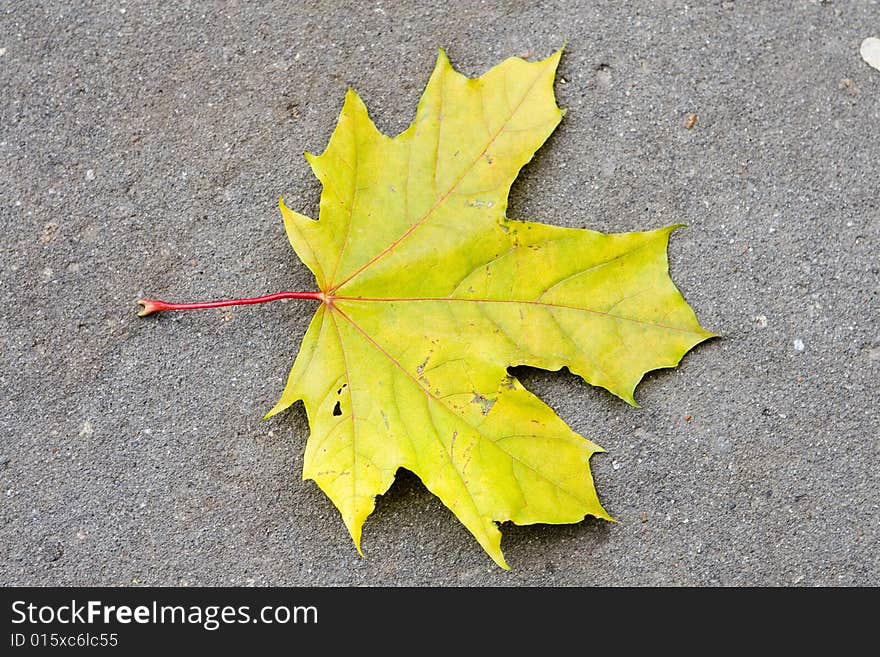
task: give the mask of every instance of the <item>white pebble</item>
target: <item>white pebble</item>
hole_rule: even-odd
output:
[[[804,351],[805,347],[805,345],[802,339],[798,338],[793,341],[793,344],[795,351],[800,352]]]
[[[862,43],[860,49],[860,53],[865,62],[874,68],[880,71],[880,38],[874,37],[867,37]]]
[[[91,181],[95,179],[96,175],[94,169],[87,169],[86,174],[85,173],[86,180]]]

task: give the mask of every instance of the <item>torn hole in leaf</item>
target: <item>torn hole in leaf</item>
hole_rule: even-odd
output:
[[[337,401],[333,409],[332,414],[334,416],[340,416],[342,413],[341,409],[341,405],[339,401]]]

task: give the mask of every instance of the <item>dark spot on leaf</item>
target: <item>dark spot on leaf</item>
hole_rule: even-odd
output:
[[[500,387],[512,390],[516,388],[516,381],[514,377],[508,374],[504,378],[501,382]]]
[[[471,401],[473,403],[478,403],[481,407],[481,412],[484,416],[487,415],[496,401],[496,398],[488,398],[480,394],[475,391],[474,396]]]
[[[342,413],[341,409],[341,405],[339,401],[337,401],[333,409],[332,415],[335,416],[340,416]]]

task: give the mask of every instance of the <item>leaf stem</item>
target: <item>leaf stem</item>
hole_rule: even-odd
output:
[[[285,291],[257,297],[248,298],[189,303],[174,303],[153,299],[142,299],[137,302],[144,308],[137,314],[143,317],[157,312],[169,310],[185,310],[213,308],[230,306],[259,304],[284,299],[312,299],[326,302],[326,298],[323,292],[310,292]]]

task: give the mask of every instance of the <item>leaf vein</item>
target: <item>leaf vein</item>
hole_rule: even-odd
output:
[[[343,286],[392,251],[418,228],[423,225],[434,212],[446,199],[483,156],[504,130],[507,125],[520,108],[548,67],[552,65],[552,60],[548,58],[548,62],[542,68],[528,86],[524,94],[515,107],[509,110],[510,113],[483,149],[463,171],[447,190],[422,217],[413,224],[400,236],[384,249],[371,258],[342,281],[331,288],[334,292]]]
[[[593,500],[583,500],[574,493],[567,490],[563,485],[537,470],[530,464],[519,458],[499,445],[482,431],[479,427],[473,424],[437,397],[409,372],[386,350],[371,336],[367,333],[343,311],[337,308],[336,311],[360,333],[364,339],[389,360],[392,364],[398,368],[418,387],[424,391],[425,395],[432,399],[454,417],[473,430],[481,438],[494,446],[513,460],[521,464],[533,472],[540,478],[550,483],[581,503],[590,506]]]
[[[463,298],[459,297],[366,297],[336,296],[336,300],[370,302],[458,302],[487,303],[504,303],[529,305],[578,311],[605,316],[618,321],[625,321],[645,325],[653,328],[699,335],[706,335],[701,331],[668,325],[635,318],[616,315],[607,312],[589,308],[537,301],[508,299]]]
[[[566,276],[547,287],[537,298],[538,301],[542,300],[551,290],[573,279],[613,263],[638,252],[651,245],[654,240],[647,240],[644,244],[606,260],[595,264]]]

